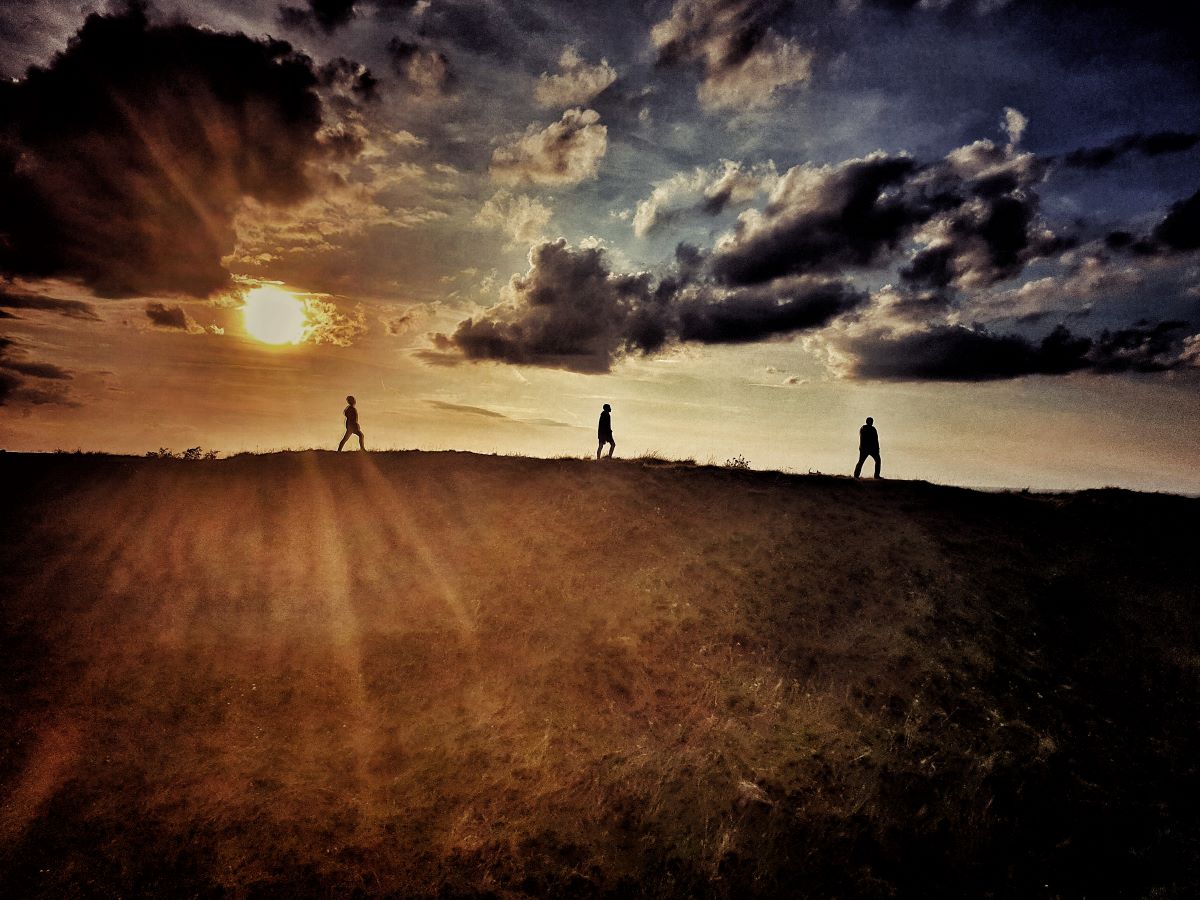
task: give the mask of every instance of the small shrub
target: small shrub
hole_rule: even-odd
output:
[[[748,470],[750,467],[750,462],[743,455],[738,455],[734,457],[726,459],[725,463],[725,467],[733,469]]]
[[[202,447],[189,448],[177,454],[169,448],[161,447],[156,451],[149,451],[145,454],[145,458],[197,460],[214,460],[218,458],[219,452],[215,450],[204,451]]]

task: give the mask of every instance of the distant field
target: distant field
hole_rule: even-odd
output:
[[[1165,899],[1200,896],[1200,598],[1195,573],[1200,500],[1112,491],[1057,495],[983,493],[913,482],[876,482],[634,462],[548,461],[454,453],[301,453],[202,461],[6,454],[0,457],[0,891],[5,897],[458,895],[465,896],[1127,897]]]

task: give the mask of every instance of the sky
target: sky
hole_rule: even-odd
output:
[[[655,0],[582,4],[560,0],[158,0],[152,3],[33,0],[0,6],[0,447],[28,451],[85,449],[129,453],[200,446],[226,453],[338,445],[346,394],[355,395],[369,448],[456,449],[553,457],[593,454],[600,405],[610,403],[618,457],[652,453],[718,464],[742,456],[753,468],[848,473],[857,459],[857,427],[874,416],[887,476],[989,487],[1077,488],[1109,485],[1193,493],[1200,489],[1200,184],[1200,36],[1181,3],[1006,0]]]

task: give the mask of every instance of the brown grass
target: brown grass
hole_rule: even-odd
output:
[[[642,895],[868,897],[1192,896],[1199,887],[1197,814],[1187,797],[1197,785],[1198,616],[1191,562],[1199,501],[1107,491],[1060,496],[985,494],[919,483],[877,482],[629,461],[533,460],[465,454],[303,452],[207,461],[5,454],[0,589],[0,884],[8,896]]]

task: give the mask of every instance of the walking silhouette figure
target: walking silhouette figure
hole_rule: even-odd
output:
[[[859,479],[863,464],[868,457],[873,458],[874,462],[874,478],[880,478],[881,461],[878,432],[874,426],[872,417],[867,417],[866,422],[860,429],[859,458],[854,471],[854,477]]]
[[[596,453],[596,458],[600,460],[602,449],[606,443],[609,445],[608,458],[612,457],[616,445],[613,436],[611,421],[611,409],[610,405],[605,403],[599,418],[598,429],[598,447]]]
[[[352,434],[357,435],[360,449],[365,450],[363,433],[359,424],[355,398],[351,396],[346,396],[347,405],[344,412],[346,423],[346,430],[337,448],[340,452]]]

